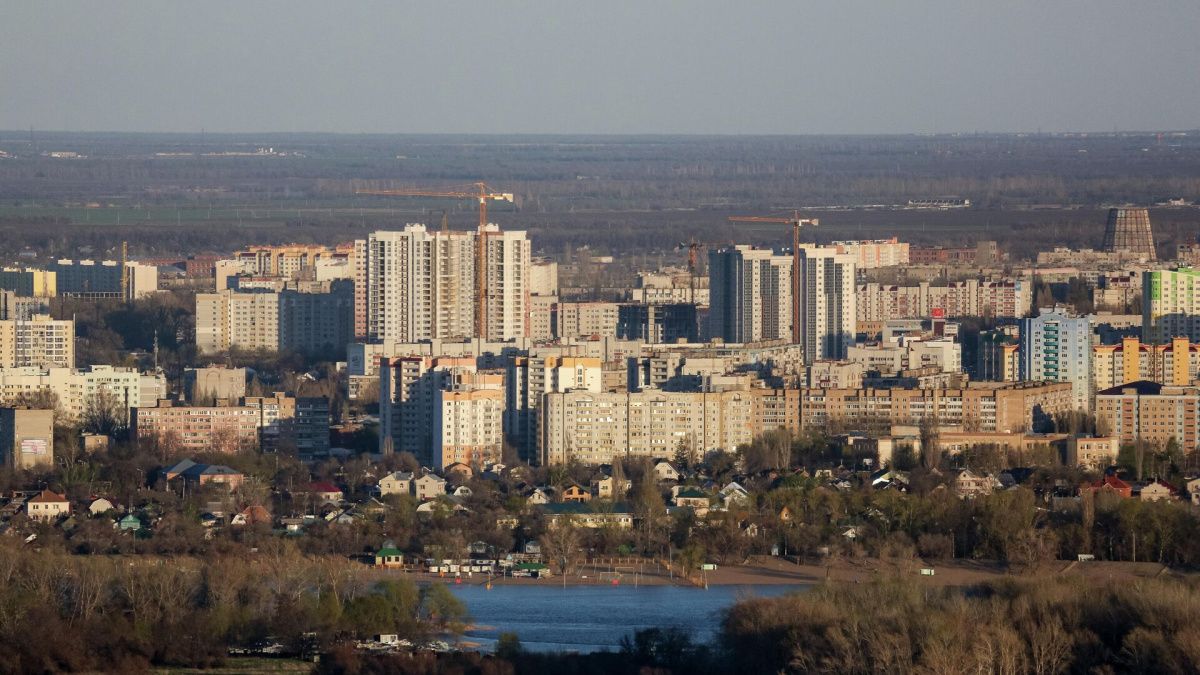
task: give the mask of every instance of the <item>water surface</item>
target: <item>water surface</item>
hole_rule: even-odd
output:
[[[546,586],[514,585],[497,585],[490,591],[478,585],[451,586],[456,596],[464,601],[476,627],[464,636],[464,642],[477,643],[484,649],[491,649],[499,635],[505,632],[517,633],[524,648],[536,651],[571,651],[583,653],[618,649],[621,638],[641,629],[653,627],[679,627],[689,632],[695,641],[704,642],[711,640],[719,627],[722,611],[740,599],[752,597],[773,597],[808,588],[802,585],[715,586],[706,589],[672,586],[554,586],[551,580]]]

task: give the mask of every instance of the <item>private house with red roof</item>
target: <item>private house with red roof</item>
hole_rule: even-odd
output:
[[[310,484],[307,490],[321,501],[327,503],[337,503],[342,501],[344,496],[343,491],[331,482],[325,481],[318,481]]]
[[[1131,498],[1133,493],[1132,486],[1119,478],[1115,475],[1109,474],[1104,476],[1101,480],[1086,484],[1081,488],[1081,492],[1089,490],[1098,494],[1115,494],[1122,498]]]
[[[26,504],[26,512],[29,518],[36,520],[50,522],[70,513],[70,503],[64,495],[58,494],[47,489],[31,499]]]

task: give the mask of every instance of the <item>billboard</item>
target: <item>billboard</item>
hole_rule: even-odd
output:
[[[25,455],[44,455],[48,454],[48,442],[44,439],[25,439],[21,441],[20,448],[21,453]]]

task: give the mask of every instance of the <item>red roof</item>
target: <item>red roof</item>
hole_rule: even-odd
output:
[[[324,493],[340,493],[341,489],[330,482],[326,481],[318,481],[310,484],[309,489],[311,492]]]
[[[58,494],[47,489],[44,489],[39,495],[29,500],[30,502],[45,503],[57,503],[68,502],[69,500],[63,495]]]
[[[1098,489],[1105,487],[1110,487],[1116,490],[1127,490],[1131,489],[1130,485],[1114,475],[1106,475],[1103,480],[1093,483],[1091,487]]]

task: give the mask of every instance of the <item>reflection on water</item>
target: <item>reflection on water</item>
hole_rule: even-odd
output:
[[[740,599],[748,597],[773,597],[804,589],[804,586],[713,586],[709,590],[670,586],[584,586],[564,588],[550,584],[546,586],[496,586],[490,591],[481,586],[451,586],[456,595],[465,602],[476,627],[467,633],[464,642],[477,643],[483,649],[490,649],[500,634],[506,632],[517,633],[524,647],[531,650],[587,652],[618,649],[621,638],[643,628],[672,626],[686,629],[696,641],[709,641],[718,629],[722,611]]]

